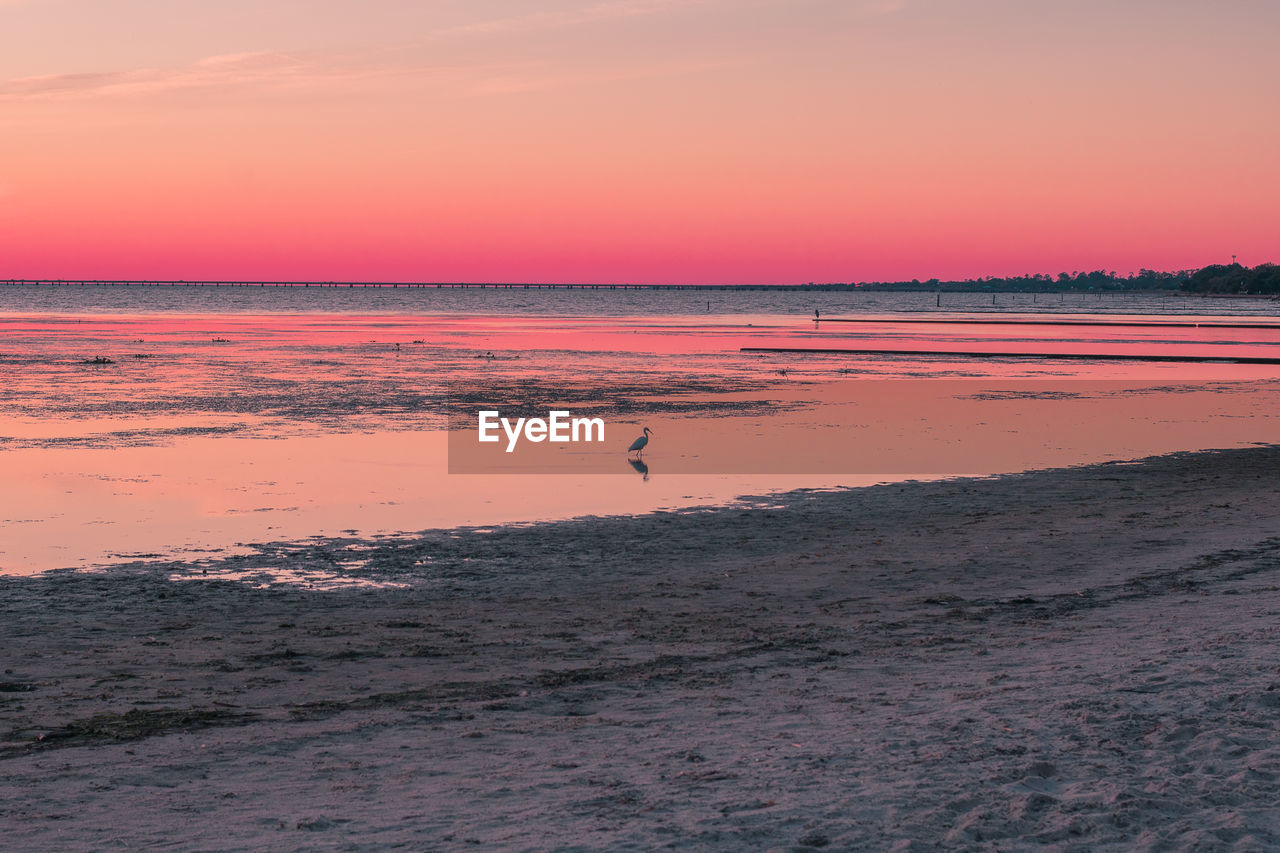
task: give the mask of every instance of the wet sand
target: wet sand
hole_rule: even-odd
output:
[[[230,582],[181,563],[140,564],[105,574],[59,573],[1,580],[0,825],[6,845],[31,850],[160,847],[176,849],[725,849],[1006,849],[1047,842],[1063,849],[1264,849],[1280,845],[1280,448],[1250,448],[977,480],[903,484],[765,500],[758,506],[380,540],[328,540],[227,558],[222,571],[332,569],[358,554],[364,566],[349,587],[324,591]]]

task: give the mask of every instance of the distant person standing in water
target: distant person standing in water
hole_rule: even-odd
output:
[[[819,309],[815,309],[815,321],[819,321],[820,319],[820,313]]]

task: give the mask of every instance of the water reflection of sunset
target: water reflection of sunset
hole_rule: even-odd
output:
[[[1280,340],[1280,330],[1256,328],[907,324],[887,315],[845,327],[775,314],[570,317],[384,314],[149,314],[0,316],[9,381],[0,418],[0,464],[9,483],[0,513],[8,522],[1,566],[7,571],[89,564],[133,554],[164,554],[351,530],[385,533],[726,502],[741,494],[779,489],[852,485],[898,476],[979,473],[1268,440],[1271,367],[1216,364],[1172,365],[1106,361],[1062,364],[1023,359],[980,362],[942,355],[928,358],[751,355],[738,352],[745,345],[1040,349],[1063,352],[1271,354]],[[972,472],[944,459],[886,457],[870,465],[843,450],[856,435],[870,453],[865,380],[916,378],[1155,383],[1260,382],[1258,394],[1163,395],[1137,421],[1126,411],[1111,414],[1102,439],[1068,440],[1070,428],[1052,453],[1034,442],[996,458],[972,457]],[[444,407],[462,386],[512,405],[558,399],[605,415],[622,449],[644,425],[660,434],[646,454],[647,481],[619,453],[614,473],[556,477],[553,489],[539,476],[447,474]],[[1049,403],[983,402],[979,414],[951,412],[934,402],[926,413],[944,434],[994,412],[1029,435]],[[1107,420],[1096,406],[1053,415],[1064,429],[1083,418]],[[904,403],[879,422],[889,438],[913,408]],[[595,450],[586,470],[611,472],[608,450]],[[559,470],[564,454],[533,464],[530,470]],[[105,354],[114,365],[84,363]]]

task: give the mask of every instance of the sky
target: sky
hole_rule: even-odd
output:
[[[1214,263],[1280,261],[1280,116],[1274,44],[1280,5],[1272,0],[354,0],[0,0],[0,277],[432,281],[778,283],[954,278],[1081,270],[1183,269]]]

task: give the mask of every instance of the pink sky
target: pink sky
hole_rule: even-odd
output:
[[[1248,265],[1274,260],[1280,210],[1273,40],[1280,27],[1280,4],[1250,0],[1131,0],[1127,2],[1002,0],[445,0],[429,3],[385,0],[0,0],[0,277],[56,277],[708,282],[796,282],[975,276],[1082,269],[1182,268],[1227,261],[1234,252]]]

